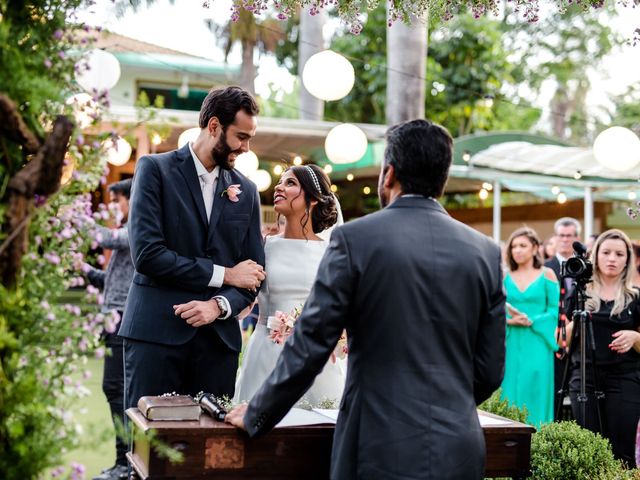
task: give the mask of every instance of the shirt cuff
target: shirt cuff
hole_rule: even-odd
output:
[[[224,281],[225,267],[219,265],[213,264],[213,271],[212,276],[208,285],[209,287],[218,288],[222,286]]]
[[[227,313],[224,317],[218,317],[218,319],[222,319],[223,320],[229,318],[231,315],[231,309],[229,301],[223,296],[215,296],[214,299],[220,299],[225,305]]]

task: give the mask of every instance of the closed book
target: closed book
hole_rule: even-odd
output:
[[[198,420],[201,412],[200,406],[192,397],[185,395],[174,395],[172,396],[144,396],[139,399],[138,404],[138,408],[145,417],[150,420],[192,421]]]

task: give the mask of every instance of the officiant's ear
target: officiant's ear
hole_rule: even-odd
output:
[[[384,172],[384,177],[383,184],[385,188],[390,189],[393,187],[397,180],[396,178],[394,165],[388,164],[386,165]]]

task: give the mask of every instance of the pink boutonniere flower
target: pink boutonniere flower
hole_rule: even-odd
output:
[[[239,184],[232,184],[234,185],[229,185],[228,188],[221,193],[221,197],[225,195],[226,194],[230,201],[234,202],[238,202],[239,200],[238,196],[242,193],[241,189]]]

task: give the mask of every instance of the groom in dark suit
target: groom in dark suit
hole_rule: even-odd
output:
[[[236,156],[249,150],[250,139],[255,135],[258,106],[249,93],[237,87],[211,90],[203,103],[199,121],[200,135],[193,143],[168,153],[145,156],[138,160],[133,184],[129,222],[129,236],[132,256],[136,270],[126,304],[119,335],[124,337],[127,407],[135,406],[140,396],[176,392],[194,395],[201,391],[232,396],[241,342],[241,333],[235,316],[254,301],[256,289],[264,278],[264,254],[260,229],[260,206],[255,184],[233,168]]]
[[[331,479],[482,479],[486,448],[475,405],[489,397],[502,381],[505,350],[505,297],[503,291],[499,248],[492,240],[451,218],[435,199],[443,192],[452,158],[452,139],[445,129],[426,120],[415,120],[390,128],[379,183],[379,198],[384,209],[335,229],[308,299],[274,371],[249,403],[230,412],[227,421],[247,430],[252,437],[270,430],[305,392],[326,363],[344,328],[347,332],[349,345],[347,380],[334,436],[331,469]]]

